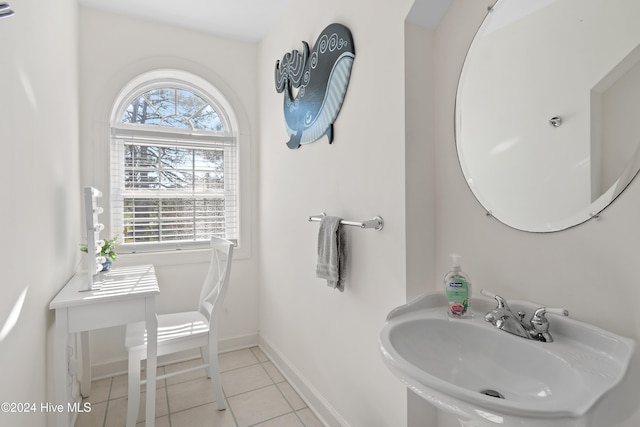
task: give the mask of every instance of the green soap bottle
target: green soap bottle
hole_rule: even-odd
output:
[[[469,306],[469,301],[471,294],[471,284],[469,278],[462,270],[460,266],[460,256],[456,254],[451,254],[452,264],[451,271],[444,277],[444,286],[449,305],[448,313],[450,317],[459,318],[467,318],[472,316]]]

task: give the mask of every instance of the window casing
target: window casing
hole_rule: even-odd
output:
[[[145,252],[206,246],[212,235],[229,239],[239,244],[239,218],[238,151],[233,111],[217,98],[189,82],[175,79],[158,79],[139,85],[121,100],[112,117],[111,132],[111,214],[112,234],[120,234],[122,243],[118,250],[122,252]]]

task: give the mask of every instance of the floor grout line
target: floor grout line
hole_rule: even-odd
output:
[[[108,410],[109,406],[109,401],[110,401],[113,384],[113,378],[112,376],[109,382],[109,390],[107,394],[107,398],[105,408],[105,414],[104,412],[102,427],[106,427]]]
[[[172,414],[170,403],[168,391],[168,385],[166,385],[166,380],[165,382],[165,386],[163,387],[165,392],[165,396],[167,404],[167,416],[169,427],[172,427],[172,421],[171,412]]]
[[[290,411],[292,412],[287,412],[283,414],[273,417],[269,418],[247,426],[248,427],[253,427],[258,426],[263,423],[268,422],[293,413],[294,415],[295,413],[295,411]],[[302,424],[302,420],[300,420],[301,422]]]
[[[239,425],[238,421],[236,417],[235,413],[232,408],[228,398],[223,388],[223,394],[226,402],[227,410],[229,410],[235,427],[238,427]]]

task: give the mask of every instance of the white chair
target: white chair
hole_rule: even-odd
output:
[[[161,356],[199,347],[205,363],[199,366],[166,375],[158,376],[157,380],[206,367],[207,376],[212,379],[218,410],[224,410],[226,407],[220,380],[218,364],[218,336],[217,329],[222,311],[222,306],[228,285],[233,255],[233,243],[224,239],[212,237],[211,242],[212,251],[209,269],[200,294],[199,303],[199,311],[184,312],[158,315],[158,342],[157,355]],[[141,361],[146,359],[146,334],[144,321],[127,325],[125,343],[129,356],[128,379],[128,396],[127,427],[135,426],[139,408],[141,379],[140,381]]]

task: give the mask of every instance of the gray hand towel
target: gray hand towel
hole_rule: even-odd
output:
[[[324,216],[321,221],[318,238],[318,259],[316,271],[316,277],[326,279],[328,286],[344,292],[344,277],[345,257],[346,253],[344,243],[344,233],[343,228],[340,223],[342,219],[338,217],[328,216]]]

